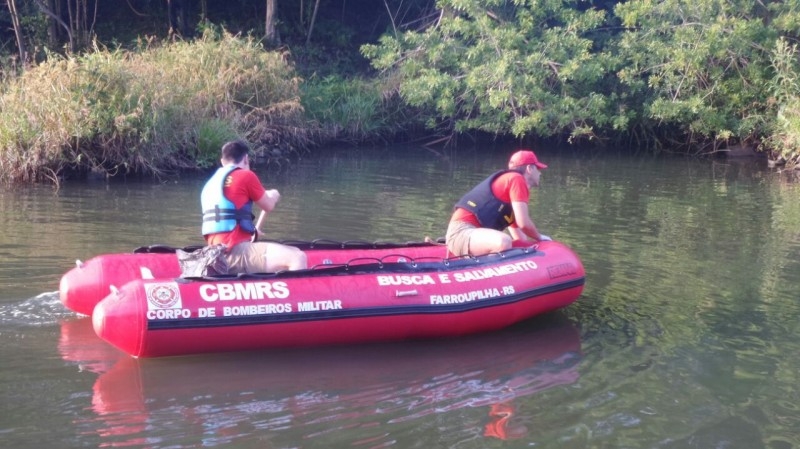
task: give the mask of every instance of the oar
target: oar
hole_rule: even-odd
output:
[[[257,241],[258,235],[260,231],[260,229],[266,217],[266,211],[262,210],[255,224],[255,232],[253,235],[252,240],[253,242]]]

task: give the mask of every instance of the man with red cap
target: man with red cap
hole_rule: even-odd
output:
[[[528,207],[530,188],[539,186],[541,171],[548,166],[540,162],[533,151],[525,149],[514,152],[509,161],[508,170],[499,171],[491,175],[471,190],[457,202],[447,230],[446,243],[449,252],[454,256],[469,255],[476,256],[506,250],[512,247],[515,241],[528,242],[552,240],[548,236],[541,234],[530,217]],[[503,232],[507,227],[509,234]]]

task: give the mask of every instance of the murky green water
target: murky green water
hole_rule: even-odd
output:
[[[732,163],[541,152],[540,158],[550,165],[530,204],[539,229],[575,248],[587,269],[586,287],[580,300],[565,310],[526,322],[506,331],[462,339],[148,360],[131,359],[95,337],[88,320],[63,309],[55,294],[60,276],[78,260],[158,242],[179,246],[199,243],[197,219],[202,178],[184,177],[166,182],[96,182],[63,186],[57,193],[46,186],[0,191],[0,429],[2,447],[108,447],[187,448],[217,446],[248,448],[412,447],[667,448],[800,448],[800,301],[800,185],[754,161]],[[442,155],[421,149],[320,152],[294,165],[260,170],[267,184],[278,188],[284,197],[267,225],[272,238],[405,241],[443,235],[453,202],[470,186],[504,164],[509,150],[482,155],[468,149]]]

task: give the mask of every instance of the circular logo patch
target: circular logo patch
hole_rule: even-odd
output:
[[[176,285],[164,284],[154,285],[148,286],[147,298],[149,303],[159,308],[172,308],[177,304],[180,298],[178,289]]]

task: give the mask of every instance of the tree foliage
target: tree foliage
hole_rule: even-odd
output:
[[[592,51],[593,42],[585,36],[604,22],[604,12],[597,10],[578,11],[574,1],[546,0],[443,0],[438,3],[442,14],[424,32],[410,31],[394,36],[384,35],[379,45],[365,45],[362,50],[378,69],[399,71],[402,75],[401,93],[410,105],[431,109],[434,115],[432,122],[442,121],[457,131],[477,130],[500,135],[512,134],[517,137],[531,134],[548,137],[568,130],[575,137],[592,136],[594,126],[609,124],[609,96],[594,89],[606,75],[612,60],[606,53]]]
[[[787,77],[793,72],[785,66],[798,58],[797,47],[783,49],[784,69],[780,72],[774,61],[781,37],[796,41],[800,27],[800,1],[766,2],[754,0],[631,0],[608,7],[567,0],[439,0],[440,17],[423,30],[383,36],[378,44],[362,46],[362,51],[379,70],[400,73],[402,96],[412,105],[431,110],[431,126],[445,124],[460,132],[474,130],[517,136],[567,136],[571,139],[646,134],[643,140],[663,146],[682,146],[689,151],[708,153],[736,143],[751,145],[766,143],[765,148],[774,150],[776,141],[767,139],[781,114],[784,127],[795,128],[790,118],[798,91],[787,90]]]
[[[615,12],[627,29],[617,40],[617,53],[625,63],[618,76],[624,86],[636,91],[646,90],[643,114],[648,119],[675,126],[686,139],[687,144],[700,146],[704,144],[714,146],[725,143],[732,139],[749,140],[764,132],[768,115],[768,86],[772,76],[769,60],[770,50],[777,37],[776,31],[767,26],[763,19],[764,12],[760,2],[745,0],[738,1],[708,0],[701,1],[669,0],[655,3],[647,0],[635,0],[616,5]]]

